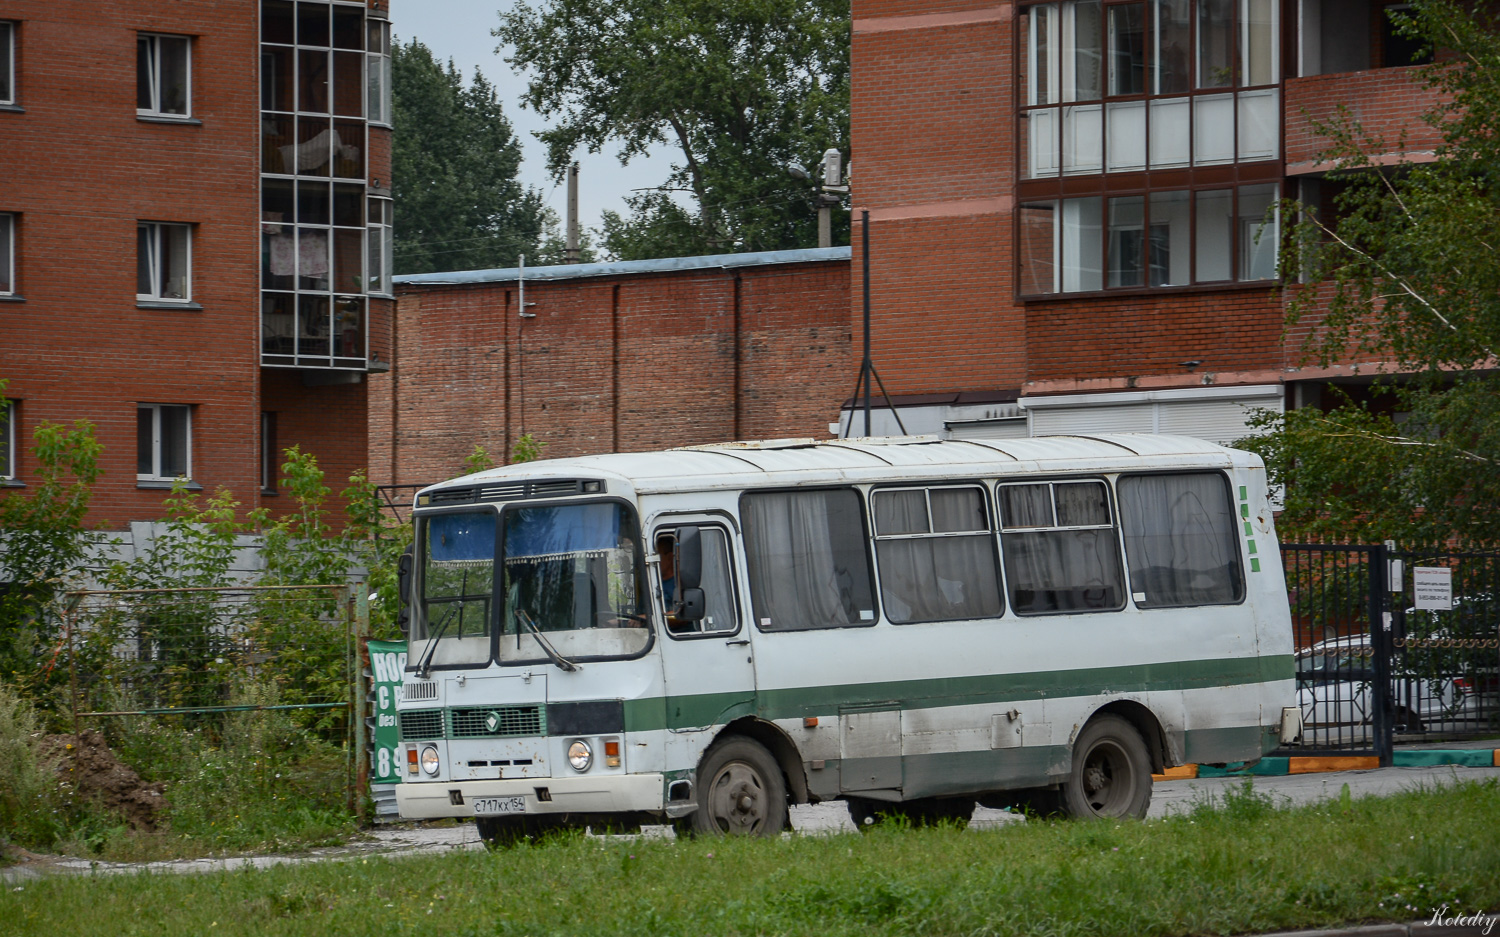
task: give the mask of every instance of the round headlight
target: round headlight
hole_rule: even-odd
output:
[[[438,772],[439,768],[439,756],[436,748],[432,746],[428,746],[421,751],[421,764],[423,769],[427,774],[435,776]]]
[[[592,752],[590,747],[583,739],[572,742],[568,750],[568,761],[576,771],[583,772],[587,771],[592,763]]]

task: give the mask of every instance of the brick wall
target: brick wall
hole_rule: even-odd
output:
[[[1011,239],[1015,157],[1013,132],[1011,7],[991,2],[908,3],[858,0],[853,4],[852,93],[853,200],[855,217],[851,321],[857,334],[862,314],[859,208],[871,211],[872,348],[875,364],[890,393],[902,395],[1013,388],[1024,380],[1027,318],[1014,298]]]
[[[459,286],[403,286],[398,304],[396,366],[390,374],[371,378],[370,461],[380,482],[431,483],[454,474],[477,443],[501,461],[523,429],[545,443],[544,457],[557,457],[779,436],[823,436],[853,384],[858,361],[850,354],[848,261],[817,261],[763,266],[527,282],[526,301],[536,318],[521,322],[515,281]]]
[[[0,303],[0,375],[10,379],[10,394],[21,399],[23,447],[39,421],[92,420],[105,449],[91,520],[117,527],[130,520],[159,516],[162,491],[136,488],[136,403],[192,404],[193,411],[193,477],[208,489],[226,485],[248,500],[255,490],[257,387],[256,253],[258,130],[256,7],[234,4],[58,3],[53,0],[11,0],[0,7],[0,16],[18,21],[17,102],[26,113],[0,113],[0,210],[20,213],[16,289],[25,303]],[[192,111],[200,126],[146,123],[136,118],[136,41],[139,30],[194,35]],[[192,299],[202,310],[153,310],[136,308],[136,226],[139,219],[193,224]],[[19,476],[26,481],[29,454],[22,454]]]
[[[1318,153],[1328,148],[1328,140],[1317,133],[1314,125],[1334,117],[1339,104],[1343,104],[1369,135],[1383,139],[1388,153],[1399,153],[1402,131],[1406,134],[1405,151],[1409,153],[1431,152],[1441,141],[1440,134],[1420,119],[1421,115],[1440,102],[1440,98],[1420,83],[1420,67],[1403,67],[1290,79],[1285,84],[1285,157],[1289,172],[1295,171],[1299,164],[1312,163]]]
[[[48,0],[3,0],[0,17],[17,25],[16,98],[24,113],[0,111],[0,211],[18,214],[16,290],[25,302],[0,302],[0,378],[9,379],[8,396],[19,400],[18,477],[23,484],[35,470],[25,449],[39,422],[91,421],[103,446],[104,475],[95,490],[90,523],[110,528],[161,516],[163,491],[136,482],[136,407],[139,402],[192,405],[192,479],[206,489],[230,488],[247,510],[259,504],[260,411],[278,411],[278,442],[318,453],[337,489],[367,458],[364,385],[305,386],[298,374],[266,370],[259,368],[259,182],[258,3],[167,3],[139,0],[94,4]],[[136,41],[139,31],[192,36],[192,116],[199,124],[164,124],[136,119]],[[193,226],[192,299],[201,309],[145,309],[136,304],[137,221],[184,223]],[[371,302],[371,348],[389,361],[391,300]],[[389,130],[373,128],[369,173],[389,183]]]

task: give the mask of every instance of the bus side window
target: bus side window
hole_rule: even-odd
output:
[[[871,494],[882,604],[891,622],[903,623],[999,618],[1003,613],[998,562],[983,489],[976,486],[876,490]]]
[[[997,490],[1002,526],[1001,542],[1012,609],[1019,615],[1088,611],[1116,611],[1124,607],[1124,591],[1118,539],[1111,517],[1107,486],[1099,479],[1001,485]]]
[[[706,613],[700,621],[690,621],[677,618],[672,613],[677,604],[678,585],[674,561],[675,529],[658,530],[655,549],[661,558],[661,571],[663,613],[669,633],[679,635],[706,633],[734,632],[738,627],[734,583],[729,557],[727,536],[721,528],[699,527],[703,561],[701,585],[706,601]]]
[[[1244,579],[1240,561],[1239,530],[1226,477],[1218,472],[1123,476],[1117,484],[1132,594],[1136,605],[1143,608],[1228,604],[1240,602],[1244,595]]]
[[[863,507],[859,492],[851,488],[750,492],[741,497],[741,511],[755,623],[761,631],[786,631],[874,625],[877,617]]]

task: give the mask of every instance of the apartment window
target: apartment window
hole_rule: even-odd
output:
[[[369,121],[384,124],[391,124],[391,77],[390,26],[388,22],[374,19],[367,21],[367,62],[366,69],[368,78],[367,103],[367,117]]]
[[[138,406],[138,455],[137,478],[142,481],[167,481],[191,476],[191,407],[182,405],[142,404]]]
[[[15,263],[14,256],[15,228],[15,215],[0,212],[0,295],[13,295],[15,291]]]
[[[975,486],[881,490],[872,495],[876,553],[882,603],[890,622],[899,623],[995,618],[1003,614],[998,561],[983,488]]]
[[[262,224],[261,319],[263,365],[364,370],[367,365],[367,294],[389,291],[389,203],[367,199],[367,121],[373,115],[389,121],[389,24],[367,20],[364,3],[261,0]]]
[[[1020,293],[1033,295],[1097,291],[1118,288],[1168,287],[1267,280],[1275,278],[1279,231],[1276,184],[1270,183],[1235,187],[1161,191],[1119,196],[1096,196],[1022,203],[1019,213]]]
[[[367,269],[368,279],[368,292],[378,294],[391,294],[393,286],[390,282],[393,244],[393,200],[385,197],[370,197],[368,201],[369,220]]]
[[[150,34],[138,34],[138,92],[137,113],[142,116],[186,118],[190,116],[191,86],[191,40],[187,37]]]
[[[1083,480],[1034,484],[1003,485],[997,490],[1002,526],[1001,540],[1011,605],[1019,616],[1080,611],[1119,610],[1125,603],[1118,537],[1112,519],[1107,489],[1103,481]]]
[[[0,21],[0,105],[12,105],[16,103],[14,66],[15,60],[15,26],[12,22]]]
[[[138,223],[138,283],[137,298],[141,301],[178,302],[186,303],[190,301],[191,267],[191,230],[189,225],[152,222]]]
[[[15,462],[16,442],[16,404],[12,401],[0,400],[0,482],[14,480],[16,472]]]
[[[1029,179],[1215,165],[1274,159],[1279,155],[1279,83],[1278,6],[1273,0],[1158,0],[1102,3],[1098,0],[1067,0],[1028,7],[1021,31],[1023,177]]]

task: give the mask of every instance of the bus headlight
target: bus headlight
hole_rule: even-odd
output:
[[[428,746],[421,751],[421,764],[423,769],[427,774],[435,776],[438,772],[439,768],[439,756],[436,748],[432,746]]]
[[[568,760],[570,764],[576,771],[585,772],[592,766],[592,751],[589,745],[584,740],[576,740],[568,748]]]

